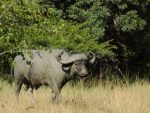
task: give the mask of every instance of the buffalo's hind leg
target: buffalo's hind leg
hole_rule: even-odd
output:
[[[29,92],[30,97],[31,95],[32,101],[34,104],[35,102],[35,98],[33,94],[33,90],[34,90],[33,86],[30,86],[28,90]]]
[[[26,91],[28,91],[30,96],[31,96],[33,102],[35,103],[35,98],[33,94],[34,87],[33,87],[32,83],[31,83],[27,80],[25,78],[24,83],[26,86]]]
[[[22,78],[21,80],[17,80],[16,83],[15,95],[16,95],[17,102],[19,102],[19,96],[21,88],[23,83]]]

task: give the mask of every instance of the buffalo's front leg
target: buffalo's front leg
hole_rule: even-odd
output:
[[[51,94],[52,98],[51,96],[53,102],[57,102],[57,103],[61,101],[62,98],[61,91],[57,86],[58,85],[54,85],[50,88],[52,88],[52,96]]]
[[[60,92],[52,91],[52,102],[57,102],[57,103],[61,101],[62,97],[62,96]]]

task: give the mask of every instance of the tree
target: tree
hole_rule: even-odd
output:
[[[129,68],[133,71],[139,69],[143,73],[144,68],[149,65],[150,61],[150,48],[150,33],[149,35],[150,28],[150,16],[149,12],[150,8],[150,0],[145,0],[141,1],[141,0],[132,1],[128,0],[124,1],[120,0],[87,0],[89,1],[83,0],[29,0],[24,1],[22,0],[12,0],[10,1],[4,0],[0,2],[0,54],[6,51],[9,53],[4,55],[0,55],[1,65],[7,64],[4,67],[9,64],[12,60],[12,54],[15,51],[23,51],[27,49],[46,49],[50,47],[55,47],[64,48],[68,50],[75,50],[81,52],[93,51],[99,56],[103,57],[103,59],[116,59],[120,61],[120,67],[125,70]]]

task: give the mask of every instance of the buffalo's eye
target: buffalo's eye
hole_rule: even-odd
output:
[[[78,61],[74,63],[76,64],[74,65],[80,65],[82,63]]]
[[[77,71],[81,71],[82,63],[83,62],[77,61],[73,64],[75,64]]]

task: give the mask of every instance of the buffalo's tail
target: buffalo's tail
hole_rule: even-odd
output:
[[[10,69],[11,73],[10,71],[10,78],[9,76],[10,82],[11,84],[13,82],[15,77],[14,76],[14,66],[12,62],[11,67],[11,71]]]

